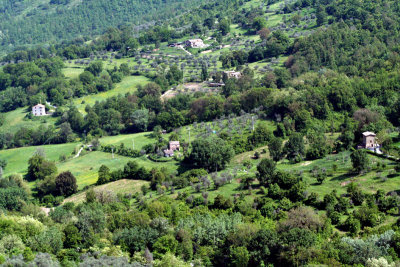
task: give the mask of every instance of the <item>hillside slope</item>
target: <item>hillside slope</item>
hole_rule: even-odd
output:
[[[31,1],[19,0],[2,0],[0,3],[0,46],[4,48],[11,49],[17,46],[23,45],[53,42],[63,40],[68,40],[80,36],[101,34],[108,28],[130,23],[138,25],[157,20],[162,20],[181,13],[204,1],[194,0],[147,0],[143,1],[135,0],[88,0],[84,1],[78,0],[35,0]]]

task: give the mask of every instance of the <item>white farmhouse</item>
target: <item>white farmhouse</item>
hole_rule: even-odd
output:
[[[206,45],[205,45],[202,39],[190,39],[185,42],[185,44],[187,47],[196,48],[203,48],[208,46]]]
[[[241,78],[242,74],[240,72],[234,71],[224,71],[224,74],[229,78],[233,78],[237,79]]]
[[[46,105],[38,104],[32,107],[32,112],[34,116],[42,116],[46,115],[45,106]]]

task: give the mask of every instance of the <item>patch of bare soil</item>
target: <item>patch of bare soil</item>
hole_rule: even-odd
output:
[[[343,187],[346,186],[352,182],[350,181],[345,181],[339,184]]]
[[[161,96],[161,100],[166,100],[174,97],[183,89],[184,92],[196,92],[202,89],[204,84],[202,83],[186,83],[182,85],[180,85],[178,86],[179,90],[176,88],[168,90]]]

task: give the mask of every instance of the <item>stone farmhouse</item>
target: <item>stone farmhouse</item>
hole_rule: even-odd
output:
[[[181,149],[180,148],[180,142],[178,141],[170,141],[169,144],[169,149],[173,151]]]
[[[45,116],[46,114],[45,105],[39,104],[36,105],[32,107],[32,112],[34,116]]]
[[[170,141],[169,144],[169,149],[164,150],[163,153],[164,151],[164,156],[167,157],[173,157],[174,155],[174,151],[179,151],[180,147],[180,142],[178,141]]]
[[[240,72],[234,71],[224,71],[224,74],[228,76],[226,77],[230,78],[228,79],[233,78],[237,79],[241,78],[242,74]]]
[[[368,131],[363,133],[363,143],[357,147],[360,149],[367,149],[375,152],[379,154],[383,154],[382,153],[380,150],[380,146],[376,141],[376,134],[373,132],[368,132]]]
[[[374,148],[377,146],[376,141],[376,134],[372,132],[364,132],[363,135],[363,147],[367,149]]]
[[[202,39],[190,39],[185,42],[185,46],[193,48],[203,48],[207,47],[206,43],[205,45]]]

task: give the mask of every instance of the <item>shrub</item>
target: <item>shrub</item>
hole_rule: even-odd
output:
[[[77,182],[75,177],[70,171],[66,171],[61,173],[57,176],[55,181],[56,185],[56,189],[57,193],[63,196],[67,197],[77,192]]]

